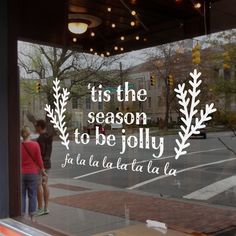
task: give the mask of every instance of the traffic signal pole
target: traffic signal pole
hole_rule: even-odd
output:
[[[120,72],[120,83],[122,87],[124,82],[123,79],[123,75],[122,62],[119,62]],[[121,110],[123,113],[124,109],[124,92],[122,92],[122,96],[123,100],[121,103]]]

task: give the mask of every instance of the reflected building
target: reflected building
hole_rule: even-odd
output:
[[[86,129],[88,126],[87,118],[90,111],[97,113],[101,111],[106,112],[110,111],[115,113],[119,111],[126,112],[146,112],[148,121],[152,125],[158,125],[165,119],[166,105],[166,85],[165,76],[172,75],[172,84],[168,85],[170,90],[169,99],[170,104],[169,115],[169,122],[178,123],[180,115],[178,103],[175,95],[174,88],[180,83],[187,83],[190,78],[189,73],[195,68],[202,72],[202,80],[200,100],[201,100],[200,109],[206,103],[213,101],[219,110],[223,110],[236,111],[236,98],[235,94],[220,93],[216,94],[214,91],[216,82],[219,78],[230,81],[235,79],[235,68],[223,68],[222,65],[211,59],[218,56],[223,52],[210,48],[201,49],[201,64],[197,66],[192,65],[192,54],[191,50],[192,44],[188,39],[186,48],[182,51],[174,54],[171,59],[172,66],[167,72],[163,59],[159,58],[154,60],[148,60],[148,61],[129,68],[125,74],[123,80],[129,82],[129,89],[137,90],[144,89],[147,91],[147,98],[145,102],[131,101],[122,103],[117,101],[116,96],[116,89],[117,85],[111,84],[104,88],[110,90],[111,96],[110,102],[91,102],[90,94],[79,97],[75,95],[71,98],[67,106],[67,114],[69,127],[77,128],[80,130]],[[27,88],[26,83],[30,83],[33,87],[37,80],[21,78],[21,125],[31,125],[27,118],[27,113],[33,114],[36,119],[45,119],[44,105],[48,102],[42,93],[26,93],[25,91]],[[69,78],[64,85],[72,83]],[[23,94],[27,94],[25,98]],[[113,72],[117,74],[118,71]],[[153,76],[154,82],[152,80]]]

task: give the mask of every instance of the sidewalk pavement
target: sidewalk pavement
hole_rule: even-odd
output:
[[[38,223],[65,232],[69,235],[80,235],[85,236],[98,234],[101,235],[124,235],[122,234],[100,234],[98,233],[113,231],[120,228],[124,228],[129,226],[143,224],[149,219],[163,222],[167,224],[169,228],[189,229],[193,231],[206,233],[208,234],[217,232],[224,229],[236,226],[236,210],[228,207],[210,206],[206,204],[180,200],[162,198],[139,191],[129,191],[113,187],[96,184],[79,180],[56,178],[51,178],[49,183],[50,187],[50,214],[38,217],[37,218]]]
[[[99,232],[103,232],[114,229],[126,227],[127,225],[131,225],[135,223],[121,217],[114,216],[94,211],[92,211],[81,208],[72,207],[65,204],[54,203],[54,199],[61,197],[67,201],[66,199],[75,195],[86,193],[92,194],[97,191],[102,190],[106,191],[107,189],[112,190],[116,190],[115,188],[87,182],[70,179],[54,178],[50,178],[49,187],[50,185],[50,201],[49,206],[50,214],[38,217],[37,218],[38,223],[58,230],[69,235],[90,236],[94,234]]]

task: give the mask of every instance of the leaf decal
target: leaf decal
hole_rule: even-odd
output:
[[[202,74],[195,69],[193,73],[189,73],[192,78],[189,82],[192,88],[187,91],[185,88],[185,84],[180,85],[174,90],[179,101],[178,101],[182,108],[181,107],[180,112],[184,115],[181,119],[183,123],[180,127],[182,132],[179,132],[179,136],[180,140],[176,139],[177,147],[174,148],[176,154],[174,159],[178,159],[182,155],[184,155],[188,152],[185,150],[191,144],[186,141],[194,134],[198,134],[200,133],[199,129],[205,128],[207,126],[203,123],[212,119],[211,114],[215,112],[217,108],[214,108],[214,104],[212,102],[210,105],[206,104],[204,111],[202,108],[200,111],[200,118],[195,118],[195,125],[192,124],[194,117],[199,112],[196,108],[200,102],[197,98],[201,91],[199,87],[203,81],[198,79]],[[190,95],[190,99],[186,97],[188,93]]]
[[[43,109],[47,112],[47,116],[50,118],[50,122],[54,125],[52,126],[57,129],[60,133],[61,144],[65,146],[67,150],[69,150],[69,146],[70,140],[68,139],[69,135],[67,131],[66,122],[64,121],[65,119],[66,106],[69,98],[70,93],[67,89],[63,88],[61,93],[60,91],[61,87],[60,86],[60,81],[56,78],[53,82],[53,88],[54,94],[53,94],[55,101],[54,100],[55,109],[52,109],[50,105],[46,104],[45,109]]]

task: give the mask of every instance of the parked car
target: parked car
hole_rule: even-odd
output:
[[[104,134],[105,135],[106,134],[105,129],[102,125],[96,125],[95,123],[95,125],[91,127],[92,126],[87,126],[86,130],[87,128],[87,132],[90,136],[90,134],[94,134],[95,132],[96,126],[100,127],[99,128],[99,132],[100,134]]]
[[[198,134],[193,134],[192,137],[203,137],[201,138],[206,139],[207,138],[206,129],[207,128],[203,128],[199,130],[201,132]],[[193,125],[195,125],[194,122]]]
[[[192,137],[202,137],[204,139],[208,138],[207,137],[206,131],[207,130],[203,129],[199,131],[201,132],[198,134],[193,134]]]

